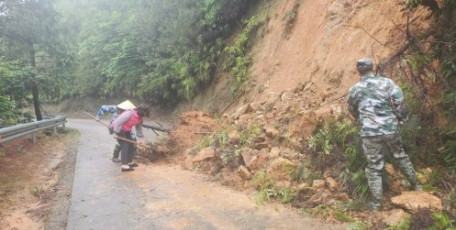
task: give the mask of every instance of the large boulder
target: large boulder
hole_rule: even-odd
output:
[[[290,180],[290,173],[295,172],[297,169],[299,165],[298,164],[286,159],[282,158],[279,157],[279,158],[272,160],[269,164],[266,170],[268,177],[276,181],[289,180]]]
[[[391,198],[392,203],[398,206],[412,211],[425,208],[429,208],[435,210],[441,211],[443,209],[441,200],[437,197],[426,192],[420,191],[410,191],[406,192],[403,192],[403,194]]]

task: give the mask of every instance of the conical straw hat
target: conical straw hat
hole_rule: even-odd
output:
[[[127,100],[117,105],[117,107],[124,110],[135,109],[136,107],[131,101]]]

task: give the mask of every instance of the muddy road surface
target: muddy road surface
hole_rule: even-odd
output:
[[[85,120],[69,119],[67,126],[78,129],[81,135],[79,144],[72,196],[68,219],[67,230],[115,230],[119,229],[172,230],[176,229],[201,230],[223,229],[232,230],[244,229],[248,230],[259,229],[277,230],[294,229],[343,229],[343,227],[324,223],[303,217],[281,205],[256,206],[252,195],[235,191],[211,181],[205,176],[190,171],[182,170],[179,166],[157,163],[145,165],[141,164],[134,172],[121,172],[119,163],[112,163],[111,157],[115,142],[112,136],[108,135],[106,128],[92,120]],[[152,133],[146,133],[146,140],[151,141],[157,137]]]

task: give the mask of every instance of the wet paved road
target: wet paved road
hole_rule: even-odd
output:
[[[251,196],[237,192],[213,182],[208,182],[205,176],[183,170],[178,167],[162,164],[142,165],[133,172],[122,173],[118,164],[110,160],[115,141],[107,132],[106,128],[92,120],[85,120],[69,119],[68,127],[77,128],[81,134],[79,145],[67,230],[121,230],[125,229],[156,230],[209,230],[216,229],[239,230],[247,230],[323,229],[344,229],[343,227],[322,223],[302,217],[282,206],[270,207],[257,207]],[[146,133],[146,137],[150,142],[155,137],[153,133]]]

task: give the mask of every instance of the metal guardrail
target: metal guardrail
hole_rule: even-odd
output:
[[[35,133],[42,130],[50,128],[54,128],[54,133],[58,132],[57,131],[57,127],[61,124],[64,129],[66,121],[66,116],[56,116],[56,117],[39,121],[27,123],[25,124],[21,124],[0,129],[0,143],[2,143],[21,137],[32,134],[32,138],[34,143],[36,143],[36,138]]]

